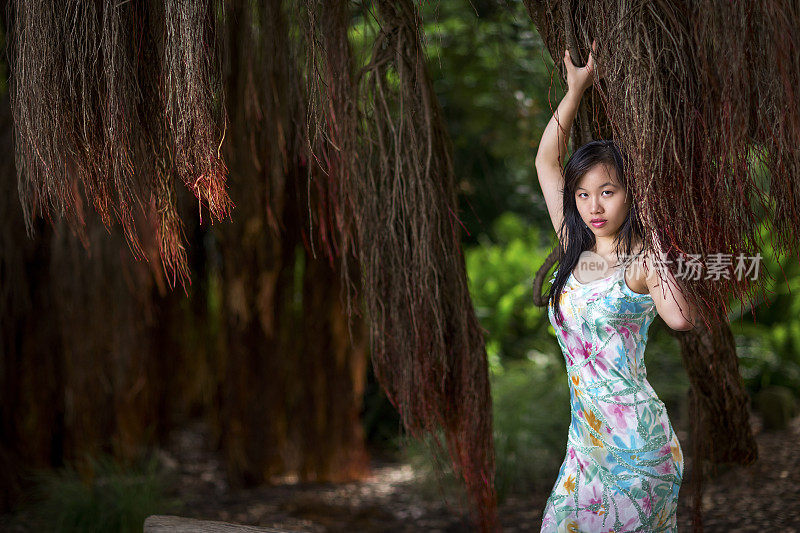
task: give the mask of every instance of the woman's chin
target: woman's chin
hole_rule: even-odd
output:
[[[616,234],[616,232],[605,228],[599,229],[594,228],[593,231],[594,235],[596,239],[599,238],[614,237]]]

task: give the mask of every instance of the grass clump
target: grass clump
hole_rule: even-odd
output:
[[[28,498],[19,508],[14,520],[18,525],[32,527],[31,531],[99,533],[111,532],[122,533],[142,531],[145,518],[153,514],[162,514],[176,512],[182,505],[179,499],[169,497],[167,493],[167,478],[160,472],[157,458],[152,455],[127,467],[121,465],[110,456],[103,455],[95,457],[86,456],[80,469],[73,463],[55,470],[36,470],[29,475],[33,488]]]

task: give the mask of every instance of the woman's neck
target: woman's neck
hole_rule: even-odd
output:
[[[616,236],[602,237],[595,237],[595,244],[592,250],[592,252],[596,253],[604,257],[607,257],[615,253],[616,248],[614,240],[615,240]]]
[[[615,243],[616,235],[603,237],[596,237],[596,241],[594,246],[591,251],[605,258],[613,263],[617,263],[617,243]],[[632,243],[632,254],[636,254],[642,241],[635,239]],[[624,250],[619,250],[620,255],[625,254]]]

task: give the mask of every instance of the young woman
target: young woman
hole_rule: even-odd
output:
[[[548,314],[565,359],[570,390],[571,415],[566,454],[543,513],[542,532],[676,532],[676,511],[684,464],[682,449],[663,404],[648,382],[643,358],[649,326],[657,313],[674,330],[691,330],[695,316],[670,273],[648,250],[642,250],[642,227],[628,189],[624,155],[613,141],[595,141],[578,148],[569,160],[562,176],[561,163],[566,151],[566,142],[583,93],[592,83],[595,64],[592,53],[584,68],[576,68],[565,51],[568,91],[544,131],[536,159],[536,168],[551,220],[560,240],[561,256],[548,297]]]

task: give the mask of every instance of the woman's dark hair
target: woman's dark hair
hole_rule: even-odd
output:
[[[558,324],[563,324],[558,297],[584,251],[591,249],[595,243],[595,236],[582,219],[578,211],[575,200],[575,193],[581,179],[587,172],[598,164],[606,164],[616,169],[617,176],[623,189],[630,194],[626,172],[628,158],[613,140],[596,140],[583,145],[570,157],[564,169],[563,210],[563,222],[558,234],[564,235],[564,227],[567,228],[567,242],[559,241],[560,255],[556,277],[547,295],[548,302],[554,306],[554,315]],[[642,241],[643,230],[635,202],[632,202],[628,213],[615,238],[617,258],[623,252],[626,259],[631,257],[633,243]]]

